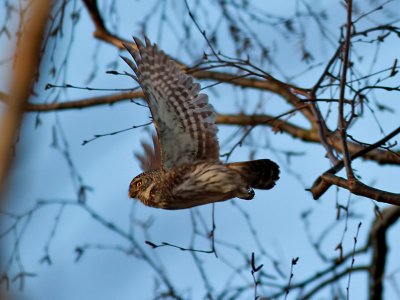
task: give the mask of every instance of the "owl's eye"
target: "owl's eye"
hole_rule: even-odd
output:
[[[142,184],[141,180],[140,182],[139,180],[136,184],[136,187],[140,187]]]

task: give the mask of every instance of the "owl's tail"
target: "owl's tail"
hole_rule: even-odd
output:
[[[279,167],[276,163],[268,159],[260,159],[262,160],[257,160],[242,162],[231,163],[227,164],[227,167],[236,171],[245,179],[248,184],[250,188],[263,189],[267,190],[275,186],[276,181],[279,179],[279,173],[280,175]]]

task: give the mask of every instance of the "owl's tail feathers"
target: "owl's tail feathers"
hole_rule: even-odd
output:
[[[273,188],[279,178],[280,171],[278,165],[274,162],[268,159],[262,159],[256,160],[243,162],[239,162],[227,164],[227,168],[228,167],[240,173],[242,177],[246,180],[250,188],[263,189],[267,190]]]

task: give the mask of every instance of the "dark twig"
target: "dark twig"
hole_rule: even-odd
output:
[[[215,210],[216,204],[214,203],[212,203],[212,221],[211,230],[209,234],[211,242],[211,249],[214,254],[217,259],[218,257],[218,255],[216,250],[215,241],[216,224],[215,219]]]
[[[293,258],[291,263],[290,274],[287,286],[285,289],[285,295],[284,300],[286,300],[289,294],[291,286],[292,279],[294,276],[293,270],[295,265],[296,265],[299,259],[299,257],[295,257],[297,258]]]
[[[152,242],[148,241],[145,241],[145,243],[154,249],[164,247],[169,247],[176,248],[182,251],[195,252],[206,253],[211,254],[209,253],[214,253],[214,251],[213,249],[209,250],[203,250],[199,249],[187,248],[171,244],[166,242],[162,242],[161,244],[156,244]]]
[[[185,0],[185,3],[189,16],[199,31],[206,41],[212,52],[215,57],[219,60],[221,60],[217,52],[214,48],[212,44],[208,38],[205,30],[203,30],[195,18],[195,17],[192,12],[187,1],[188,0]]]
[[[226,157],[227,162],[234,151],[237,147],[242,145],[244,141],[249,135],[251,132],[256,126],[263,125],[263,123],[258,123],[251,126],[251,127],[247,129],[239,141],[232,147],[230,151],[221,155],[221,157]],[[266,120],[265,123],[269,123],[278,120],[283,117],[285,116],[289,116],[301,110],[309,107],[305,104],[302,104],[304,105],[292,109],[288,111],[270,119]]]
[[[353,250],[351,263],[349,271],[347,287],[346,288],[346,299],[349,300],[350,295],[350,291],[351,275],[354,267],[355,259],[354,254],[355,256],[356,246],[358,241],[358,237],[361,225],[362,225],[361,221],[358,225],[356,234],[354,238],[354,241]]]
[[[251,259],[251,269],[252,267],[251,274],[253,279],[254,285],[254,300],[256,300],[259,298],[257,294],[257,288],[258,282],[256,279],[254,274],[260,271],[263,266],[263,264],[262,264],[257,267],[256,268],[255,261],[255,257],[254,252],[252,252]]]
[[[351,193],[349,193],[348,200],[346,206],[339,205],[338,204],[336,209],[338,210],[337,215],[337,219],[339,219],[340,215],[340,211],[343,209],[345,212],[345,222],[343,232],[341,238],[341,239],[335,249],[339,251],[339,255],[338,260],[339,262],[343,260],[343,243],[346,233],[348,229],[348,222],[350,211]]]
[[[150,122],[139,125],[134,125],[128,128],[123,129],[108,133],[102,134],[95,134],[92,139],[84,140],[81,145],[85,145],[97,139],[107,136],[111,136],[124,132],[135,129],[148,126],[152,124],[153,122],[154,121],[150,121]]]

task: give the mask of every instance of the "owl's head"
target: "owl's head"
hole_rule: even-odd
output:
[[[157,177],[155,173],[159,173],[155,171],[148,171],[143,173],[142,173],[134,178],[133,179],[130,184],[129,191],[129,197],[132,198],[136,198],[143,201],[147,201],[151,197],[151,193],[150,193],[154,183]]]
[[[144,174],[143,173],[133,178],[133,179],[130,184],[129,191],[129,197],[132,198],[138,198],[138,195],[144,191],[148,185],[148,181],[146,177],[147,176],[143,176]]]

